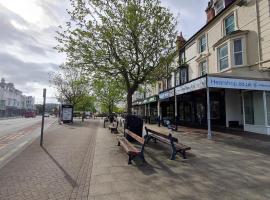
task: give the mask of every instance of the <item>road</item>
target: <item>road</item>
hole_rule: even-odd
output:
[[[39,116],[35,118],[18,118],[12,119],[0,120],[0,168],[3,166],[10,160],[14,157],[36,138],[40,135],[41,117]],[[52,117],[48,117],[46,118],[45,119],[45,130],[55,122],[57,121],[57,119]]]

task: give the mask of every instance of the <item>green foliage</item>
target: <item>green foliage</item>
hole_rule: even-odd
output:
[[[96,101],[95,97],[91,96],[88,96],[86,95],[82,97],[75,107],[75,110],[78,111],[89,111],[93,113],[97,112],[96,111],[95,106],[95,99]]]
[[[56,89],[58,93],[57,97],[61,103],[66,103],[71,104],[75,106],[88,94],[89,90],[89,80],[82,74],[82,70],[68,66],[62,66],[64,65],[60,66],[58,71],[51,74],[50,75],[50,81],[54,86]]]
[[[127,97],[128,112],[131,113],[132,95],[137,89],[139,85],[146,82],[150,83],[165,76],[171,62],[173,61],[176,55],[176,47],[175,43],[176,37],[176,21],[167,8],[162,7],[159,0],[71,0],[72,8],[69,12],[71,19],[62,30],[59,31],[57,39],[60,44],[56,47],[60,52],[64,52],[67,54],[69,66],[80,66],[90,74],[100,74],[110,78],[114,78],[122,83],[126,91]]]
[[[98,103],[99,103],[101,107],[101,111],[104,112],[108,113],[112,113],[116,107],[116,104],[124,99],[125,90],[124,89],[123,84],[122,84],[114,79],[103,79],[99,77],[99,78],[94,79],[92,82],[92,89],[94,93]]]

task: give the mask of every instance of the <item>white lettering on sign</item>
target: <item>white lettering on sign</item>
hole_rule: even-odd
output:
[[[165,99],[172,97],[173,95],[174,97],[174,89],[167,91],[159,94],[159,99],[162,99],[160,100]]]
[[[194,91],[199,90],[205,88],[206,88],[206,77],[203,77],[199,79],[193,81],[180,86],[176,87],[175,91],[176,93],[176,95],[178,95]]]
[[[256,80],[238,79],[226,78],[212,77],[208,77],[208,83],[207,81],[208,87],[221,88],[240,89],[257,90],[261,90],[270,91],[270,81],[260,81]]]

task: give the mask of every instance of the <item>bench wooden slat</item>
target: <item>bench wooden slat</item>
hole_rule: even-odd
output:
[[[131,144],[124,138],[120,138],[122,139],[119,139],[120,145],[123,147],[127,154],[138,155],[140,151]]]
[[[164,138],[164,137],[153,134],[152,134],[148,136],[156,139],[167,144],[170,144],[171,143],[169,139]]]
[[[177,149],[185,150],[189,150],[192,148],[190,147],[180,143],[175,143],[177,144],[174,144]]]
[[[169,140],[171,139],[169,135],[167,134],[163,134],[156,131],[152,129],[150,129],[146,127],[145,127],[148,132],[149,130],[149,132],[154,134],[155,135],[159,136],[163,138],[165,138]],[[172,139],[174,142],[178,142],[178,139],[174,137],[172,137]]]
[[[125,133],[129,135],[141,144],[144,144],[145,140],[145,139],[139,136],[131,131],[130,131],[127,129],[125,129]]]

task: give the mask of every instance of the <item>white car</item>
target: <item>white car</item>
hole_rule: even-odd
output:
[[[49,113],[44,113],[44,117],[49,117]]]

